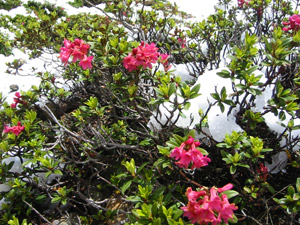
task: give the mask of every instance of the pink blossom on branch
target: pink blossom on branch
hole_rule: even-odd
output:
[[[294,31],[298,31],[300,27],[300,15],[295,14],[291,16],[290,17],[288,22],[283,22],[281,23],[285,26],[289,26],[290,27],[285,27],[281,30],[287,31],[291,30]]]
[[[85,71],[87,68],[91,69],[92,67],[92,63],[91,63],[93,59],[93,56],[86,57],[88,56],[84,55],[83,59],[80,61],[79,66],[81,66]]]
[[[177,147],[173,149],[170,155],[170,157],[174,158],[176,160],[180,160],[176,162],[176,163],[179,167],[188,169],[191,165],[191,169],[198,168],[200,168],[208,165],[208,164],[211,160],[207,156],[203,156],[203,155],[196,147],[200,146],[200,142],[196,142],[190,135],[188,139],[179,146],[181,147]]]
[[[221,188],[217,188],[213,187],[210,190],[203,188],[199,191],[193,191],[191,187],[187,188],[186,195],[188,199],[188,204],[181,208],[184,212],[184,216],[188,217],[189,221],[190,219],[192,223],[204,224],[208,224],[210,223],[214,225],[221,224],[222,222],[227,223],[229,219],[232,219],[234,214],[232,210],[237,210],[236,204],[231,204],[229,203],[227,195],[221,192],[229,190],[233,187],[232,184],[228,184]]]
[[[80,39],[75,39],[74,42],[68,41],[70,40],[65,39],[64,42],[64,47],[59,48],[61,50],[59,58],[61,58],[62,62],[66,65],[68,64],[70,56],[74,56],[72,62],[74,63],[78,61],[79,60],[80,61],[79,65],[82,66],[83,69],[92,68],[92,66],[91,62],[93,58],[93,56],[86,57],[89,49],[91,45],[84,43],[84,41]]]
[[[167,72],[171,67],[171,66],[168,61],[169,55],[167,54],[160,54],[159,61],[163,64],[164,68],[164,71]]]
[[[161,54],[158,52],[158,48],[156,47],[154,43],[149,44],[145,43],[142,41],[140,45],[136,48],[133,49],[131,53],[129,53],[127,57],[124,57],[123,64],[126,69],[130,72],[134,70],[140,70],[141,68],[145,69],[149,68],[152,69],[152,64],[157,62],[160,56],[160,60],[163,64],[166,72],[170,67],[168,63],[167,58],[170,56],[167,54]]]
[[[181,48],[185,48],[186,46],[186,40],[184,39],[178,38],[177,41],[181,44]]]
[[[17,125],[18,126],[7,127],[9,126],[5,125],[4,128],[3,132],[6,133],[13,133],[17,136],[24,130],[25,126],[21,126],[21,122],[19,121]]]
[[[11,104],[11,108],[16,108],[18,104],[21,104],[26,105],[27,103],[26,101],[22,100],[22,97],[19,92],[16,92],[15,95],[17,97],[12,98],[14,99],[14,103]]]
[[[260,180],[265,182],[267,178],[268,174],[268,168],[263,165],[265,164],[261,163],[260,162],[260,166],[261,167],[257,168],[257,172],[259,175]]]
[[[244,6],[244,5],[248,5],[250,3],[246,0],[238,0],[238,7],[242,9]]]

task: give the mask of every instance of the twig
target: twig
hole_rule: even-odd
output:
[[[264,224],[261,223],[253,217],[246,215],[246,214],[242,209],[241,211],[243,215],[244,216],[251,219],[257,223],[257,224],[262,225]]]
[[[74,137],[75,137],[84,141],[87,142],[91,143],[91,141],[86,139],[79,135],[71,131],[61,124],[53,113],[45,103],[42,107],[42,109],[45,108],[44,111],[49,114],[56,124],[66,132]]]
[[[51,225],[52,223],[45,218],[42,214],[41,215],[37,209],[36,209],[30,204],[25,200],[22,201],[27,205],[34,211],[46,222],[48,222],[46,223]]]

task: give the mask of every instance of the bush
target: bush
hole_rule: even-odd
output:
[[[294,224],[299,222],[299,180],[298,176],[299,162],[299,70],[300,18],[294,10],[292,2],[264,0],[240,1],[220,0],[215,14],[200,22],[187,22],[189,16],[166,1],[113,1],[92,2],[86,0],[70,3],[79,7],[83,4],[99,10],[99,15],[83,13],[69,16],[63,9],[47,3],[43,4],[30,1],[24,6],[35,15],[2,16],[1,26],[15,34],[14,40],[9,40],[10,47],[22,49],[33,59],[42,58],[46,53],[52,57],[55,71],[31,72],[42,80],[39,86],[16,93],[13,102],[7,102],[1,95],[0,126],[3,131],[0,144],[2,164],[0,164],[1,180],[6,186],[2,190],[1,224],[35,224],[67,221],[76,224],[219,224],[223,223],[254,224]],[[10,63],[11,72],[17,74],[21,67]],[[186,69],[184,74],[180,69],[183,65]]]

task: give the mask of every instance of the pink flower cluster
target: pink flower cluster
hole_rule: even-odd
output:
[[[123,63],[124,67],[130,71],[137,70],[144,68],[144,69],[148,68],[152,69],[152,64],[157,62],[157,61],[161,55],[161,60],[165,62],[164,66],[165,70],[168,68],[165,64],[168,64],[167,59],[169,55],[165,54],[161,54],[158,52],[158,48],[156,47],[154,43],[148,44],[143,41],[142,41],[140,45],[136,48],[134,48],[130,54],[126,57],[124,58]]]
[[[294,31],[298,31],[300,27],[300,15],[295,14],[291,16],[290,15],[289,22],[283,22],[281,23],[285,26],[290,26],[288,27],[284,27],[283,30],[286,31],[292,30]]]
[[[9,127],[5,125],[4,128],[3,132],[6,133],[13,133],[17,136],[24,130],[25,126],[21,126],[21,122],[19,121],[17,125],[18,126],[15,126]]]
[[[181,44],[181,48],[185,48],[186,46],[186,40],[184,39],[178,38],[177,41]]]
[[[237,210],[236,204],[229,204],[228,198],[226,194],[220,194],[225,191],[232,189],[233,185],[230,183],[221,188],[217,188],[213,187],[208,191],[207,189],[202,189],[199,191],[193,191],[191,187],[187,188],[186,194],[189,202],[188,202],[187,206],[181,208],[184,212],[184,216],[188,217],[191,222],[200,224],[206,224],[210,223],[214,225],[221,224],[222,221],[227,224],[229,219],[232,219],[234,214],[232,210]]]
[[[66,65],[68,62],[70,56],[73,56],[73,63],[77,61],[78,60],[80,61],[79,66],[80,66],[85,70],[88,68],[92,69],[92,64],[93,56],[87,56],[87,53],[91,45],[84,43],[84,41],[80,39],[75,39],[74,42],[68,41],[70,40],[65,39],[64,42],[64,47],[61,47],[60,57],[62,62]]]
[[[260,166],[261,167],[257,168],[257,173],[261,174],[259,176],[260,180],[265,182],[267,178],[268,174],[268,168],[263,165],[265,164],[261,163],[260,162]]]
[[[11,108],[16,108],[17,106],[17,104],[21,104],[25,105],[28,103],[25,101],[21,99],[23,98],[18,91],[17,93],[16,91],[15,96],[13,99],[14,99],[14,103],[11,104]]]
[[[183,168],[187,168],[186,169],[192,164],[192,165],[191,169],[203,167],[208,165],[208,162],[212,161],[207,156],[203,156],[203,155],[197,148],[200,144],[200,142],[195,142],[193,137],[189,136],[188,140],[187,140],[180,145],[180,147],[177,147],[171,151],[170,157],[175,158],[175,160],[180,160],[176,163],[179,167]]]
[[[245,7],[243,6],[248,6],[249,4],[252,0],[238,0],[238,7],[242,9]],[[260,4],[255,6],[255,5],[251,7],[257,12],[258,15],[262,15],[263,13],[263,7],[261,2]]]
[[[239,8],[243,8],[245,6],[243,5],[247,5],[250,3],[246,0],[238,0],[238,6]]]
[[[165,73],[166,72],[171,68],[171,65],[169,64],[168,59],[169,55],[167,54],[160,54],[160,60],[159,60],[163,65]]]

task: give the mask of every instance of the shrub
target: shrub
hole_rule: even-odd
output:
[[[69,16],[65,10],[48,3],[43,4],[30,1],[25,6],[33,15],[2,16],[1,26],[14,33],[15,37],[9,41],[11,48],[23,49],[32,59],[41,58],[47,53],[52,57],[55,71],[31,72],[42,80],[40,85],[16,93],[13,102],[7,101],[1,94],[0,127],[3,131],[0,142],[1,161],[0,170],[3,185],[0,224],[51,223],[66,220],[75,224],[188,224],[192,223],[207,224],[237,223],[242,224],[296,223],[299,219],[298,178],[299,160],[299,52],[300,34],[297,23],[298,14],[294,10],[292,2],[264,0],[241,1],[221,0],[214,14],[199,22],[187,22],[188,15],[166,1],[140,1],[136,0],[118,1],[84,1],[70,3],[79,7],[85,5],[99,10],[99,15],[83,13]],[[12,73],[18,74],[23,65],[17,62],[8,64]],[[187,75],[182,73],[179,66],[185,66]],[[289,186],[287,195],[282,190]],[[295,182],[298,193],[293,189]]]

